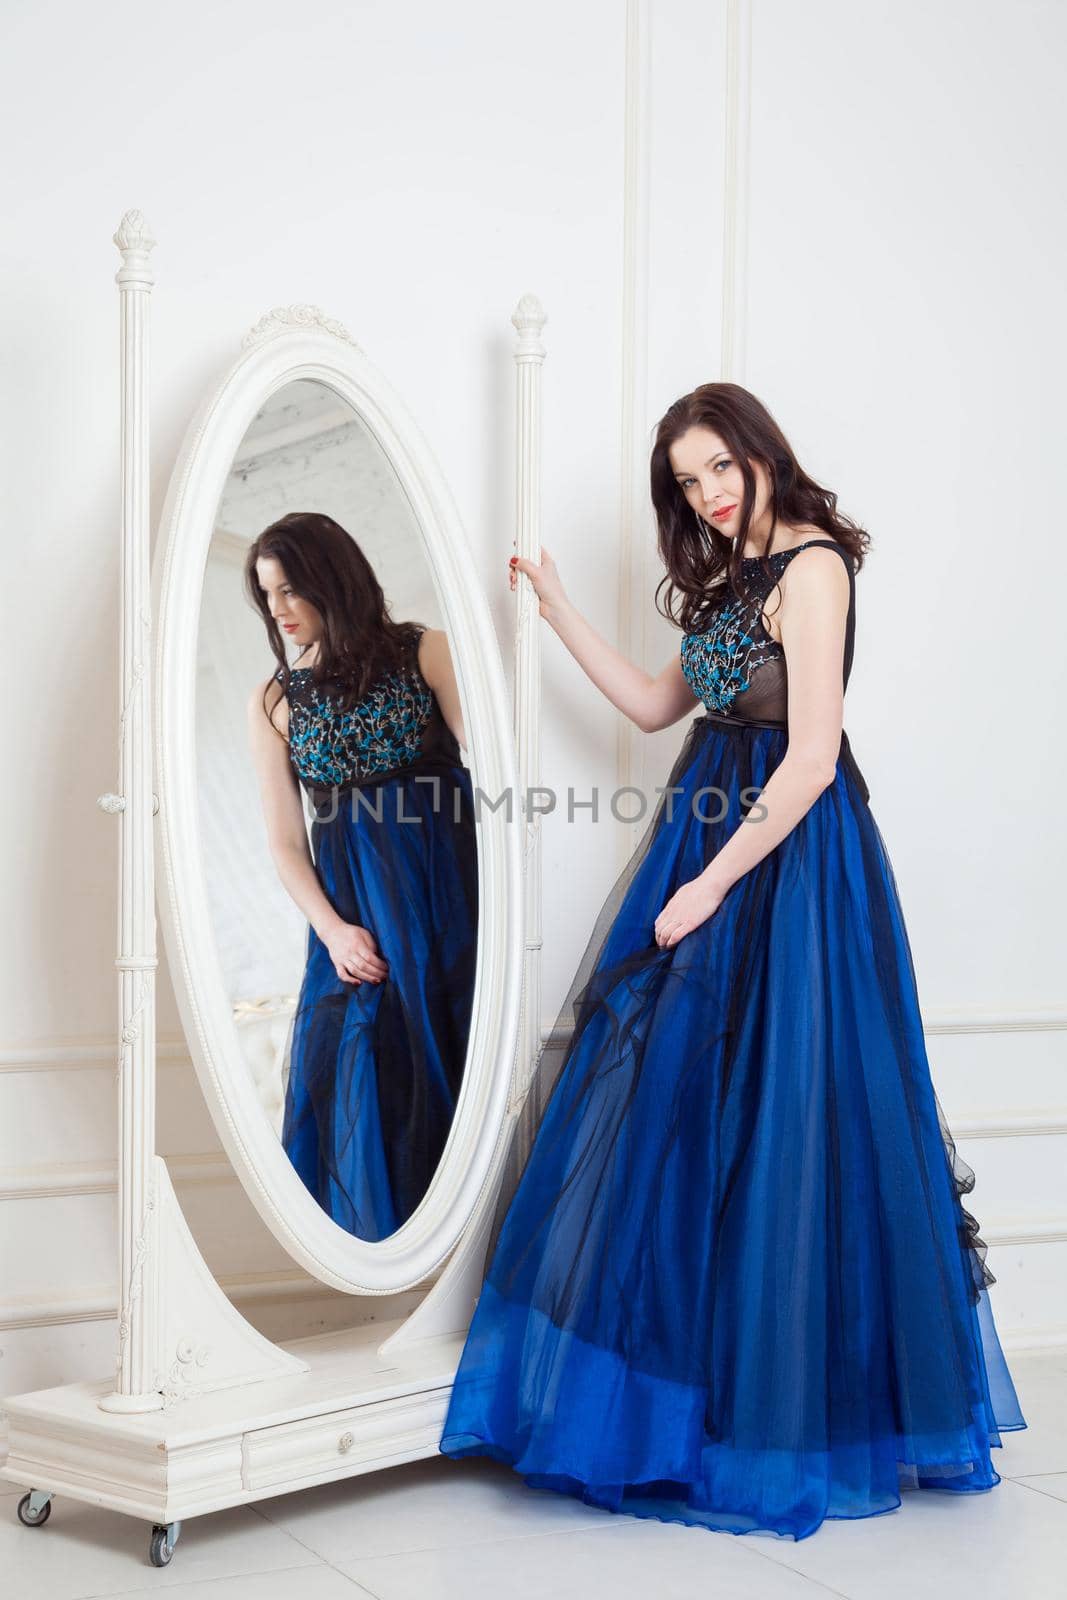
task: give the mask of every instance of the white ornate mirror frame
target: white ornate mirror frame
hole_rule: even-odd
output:
[[[157,558],[157,769],[161,862],[166,882],[159,906],[174,985],[199,1081],[230,1159],[262,1218],[290,1255],[320,1280],[352,1293],[397,1293],[424,1281],[450,1251],[469,1220],[487,1178],[508,1099],[508,1076],[517,1026],[522,947],[519,832],[518,789],[513,738],[498,647],[485,596],[475,581],[463,528],[441,472],[401,400],[342,327],[306,308],[270,313],[246,336],[242,353],[193,419],[177,462],[163,514]],[[257,1098],[223,982],[200,840],[195,677],[203,578],[222,493],[250,422],[273,395],[298,380],[324,385],[355,412],[385,453],[411,505],[435,583],[456,666],[475,793],[488,798],[478,806],[479,937],[470,1048],[455,1118],[440,1165],[419,1207],[397,1232],[371,1244],[336,1224],[301,1182]]]
[[[114,1375],[3,1398],[10,1449],[1,1475],[29,1490],[17,1504],[20,1521],[41,1527],[58,1492],[149,1520],[151,1563],[168,1564],[184,1518],[436,1453],[453,1376],[479,1286],[500,1168],[539,1047],[540,905],[539,816],[524,817],[523,797],[538,782],[539,638],[532,587],[518,584],[514,706],[518,763],[508,732],[503,681],[486,601],[464,578],[465,539],[445,483],[401,403],[344,332],[309,308],[272,313],[255,327],[240,358],[196,417],[172,479],[156,576],[162,626],[159,644],[159,791],[153,792],[149,489],[148,322],[153,240],[140,213],[130,212],[114,237],[121,254],[121,577],[120,790],[98,802],[119,819],[118,1275],[120,1302]],[[479,949],[468,1078],[441,1166],[421,1206],[392,1238],[371,1244],[345,1235],[307,1195],[303,1218],[287,1216],[272,1186],[296,1202],[300,1186],[275,1136],[260,1145],[262,1118],[245,1115],[244,1071],[227,1033],[228,1002],[205,950],[213,947],[197,847],[192,671],[202,570],[221,486],[246,425],[271,392],[297,378],[319,378],[355,407],[395,465],[420,526],[445,530],[442,542],[427,549],[456,655],[473,779],[492,798],[512,788],[514,812],[479,824],[480,911],[487,925]],[[215,1282],[188,1228],[155,1141],[155,867],[153,817],[158,813],[170,899],[163,902],[171,964],[193,1059],[228,1153],[269,1228],[316,1276],[354,1294],[384,1295],[425,1281],[448,1255],[443,1269],[407,1318],[273,1344],[242,1317]],[[544,314],[534,296],[517,307],[516,548],[531,559],[540,551],[540,383]],[[481,649],[481,673],[468,670]]]

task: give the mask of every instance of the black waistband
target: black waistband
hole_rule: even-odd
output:
[[[786,722],[742,718],[706,709],[704,716],[694,719],[693,728],[699,728],[704,725],[740,733],[747,729],[764,729],[787,733],[788,726]],[[853,755],[847,732],[842,728],[841,741],[838,760],[850,771],[862,793],[865,802],[869,801],[870,791]]]
[[[742,730],[746,728],[760,728],[787,731],[787,722],[765,721],[749,718],[742,718],[724,713],[706,710],[703,717],[695,719],[698,725],[701,721],[735,730]]]

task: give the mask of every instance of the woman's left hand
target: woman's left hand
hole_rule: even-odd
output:
[[[663,948],[670,948],[708,919],[719,907],[724,895],[704,874],[684,883],[674,894],[662,909],[654,925],[656,943]]]

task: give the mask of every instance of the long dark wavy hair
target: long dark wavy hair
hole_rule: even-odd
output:
[[[259,582],[255,563],[261,558],[276,558],[295,594],[315,606],[322,619],[318,659],[311,669],[314,684],[330,683],[330,693],[344,709],[351,709],[386,672],[399,669],[407,662],[421,625],[413,621],[397,622],[390,616],[384,593],[372,567],[356,541],[331,516],[314,512],[291,512],[265,528],[250,545],[244,568],[246,596],[262,616],[273,655],[283,672],[282,692],[289,694],[290,672],[281,631],[271,614],[267,597]]]
[[[657,425],[650,466],[651,496],[657,519],[659,551],[667,570],[656,591],[656,610],[687,632],[702,632],[731,591],[747,594],[739,566],[755,506],[756,483],[750,460],[760,460],[768,471],[771,488],[772,529],[779,523],[813,525],[847,549],[858,572],[870,543],[870,535],[851,519],[837,512],[837,493],[818,484],[801,468],[784,434],[765,406],[745,388],[727,381],[703,384],[673,403]],[[693,426],[709,427],[722,437],[731,456],[740,467],[745,485],[741,526],[735,541],[720,532],[692,509],[675,478],[668,453],[671,444]],[[762,570],[772,576],[765,549],[761,552]]]

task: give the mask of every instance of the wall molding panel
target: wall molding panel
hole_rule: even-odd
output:
[[[743,383],[746,361],[748,258],[749,235],[748,210],[750,187],[750,136],[752,69],[752,0],[727,0],[725,50],[725,87],[724,102],[725,136],[722,309],[720,380]]]
[[[647,500],[646,421],[648,406],[650,131],[650,29],[649,0],[626,0],[624,115],[622,309],[620,332],[620,510],[618,530],[618,649],[627,659],[644,663],[647,657],[646,615],[649,569],[646,551]],[[636,785],[639,760],[635,745],[635,729],[629,718],[617,712],[616,768],[618,788]],[[636,838],[636,829],[619,829],[619,866],[621,870]]]
[[[971,1033],[988,1034],[1003,1032],[1034,1032],[1057,1031],[1067,1028],[1067,1007],[1051,1007],[1043,1010],[932,1010],[924,1014],[923,1024],[926,1035],[940,1035]]]
[[[925,1036],[960,1034],[990,1034],[1004,1032],[1038,1032],[1067,1030],[1067,1008],[1051,1007],[1034,1010],[1027,1009],[992,1011],[958,1009],[935,1009],[922,1012],[922,1025]],[[541,1036],[542,1046],[562,1044],[569,1035],[569,1030],[551,1025],[542,1026]]]
[[[117,1163],[71,1162],[41,1163],[19,1168],[0,1168],[0,1201],[117,1192]],[[221,1150],[216,1152],[170,1155],[164,1156],[173,1184],[178,1188],[196,1185],[237,1183],[236,1173]]]
[[[0,1303],[0,1330],[6,1331],[117,1318],[117,1286],[92,1285],[71,1296],[44,1294],[10,1297]],[[298,1268],[279,1272],[217,1275],[217,1282],[234,1305],[245,1306],[267,1302],[311,1300],[338,1294]]]
[[[117,1070],[119,1055],[118,1040],[99,1039],[83,1041],[66,1041],[29,1045],[15,1045],[0,1049],[0,1073],[13,1073]],[[157,1056],[161,1065],[192,1065],[184,1039],[173,1037],[157,1042]]]

